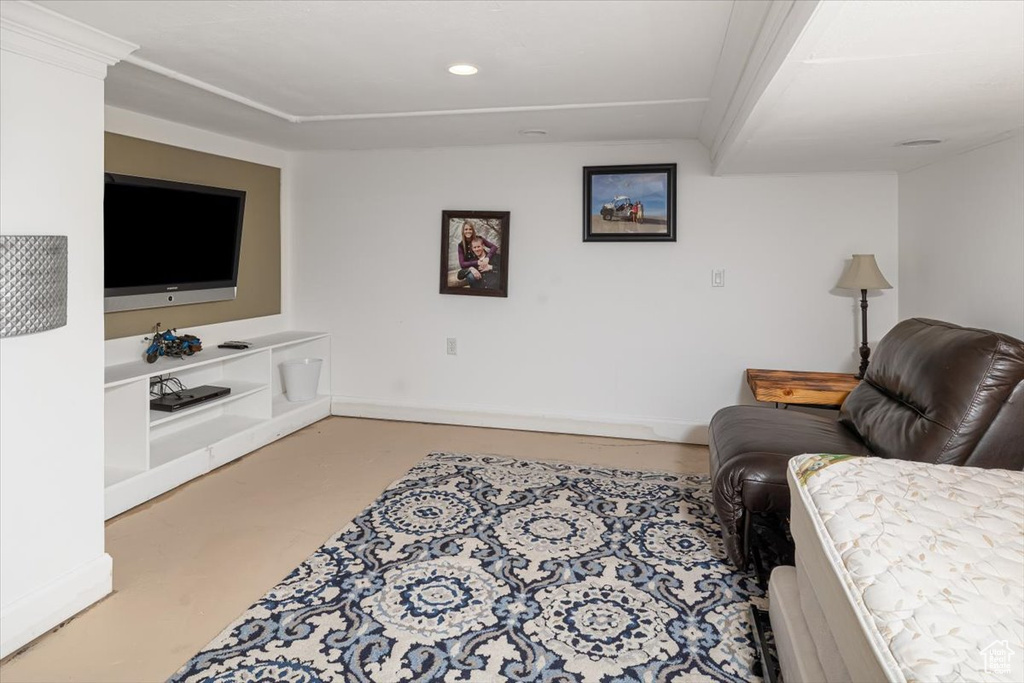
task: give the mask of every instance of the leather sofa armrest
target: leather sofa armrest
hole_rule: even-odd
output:
[[[752,509],[762,512],[789,512],[790,496],[786,475],[787,464],[792,455],[767,452],[751,452],[738,455],[721,464],[713,480],[712,491],[713,502],[722,527],[722,533],[726,551],[731,561],[738,567],[745,567],[747,562],[742,529],[745,514]]]

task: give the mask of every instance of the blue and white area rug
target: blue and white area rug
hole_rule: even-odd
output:
[[[750,601],[763,602],[753,578],[733,570],[725,559],[706,477],[630,471],[496,457],[434,453],[422,461],[181,668],[171,680],[184,682],[447,681],[523,681],[602,683],[681,681],[754,681],[755,651],[747,615]]]

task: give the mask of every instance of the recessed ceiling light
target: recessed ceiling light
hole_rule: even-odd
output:
[[[542,136],[547,135],[547,131],[542,129],[526,129],[518,131],[518,135],[529,136]]]
[[[456,64],[449,67],[448,71],[454,75],[467,76],[478,74],[478,68],[469,64]]]
[[[897,146],[912,147],[935,145],[943,142],[943,140],[937,139],[916,139],[897,143]]]

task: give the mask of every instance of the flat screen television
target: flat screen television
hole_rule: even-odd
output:
[[[105,311],[109,312],[234,299],[236,295],[245,199],[244,191],[117,174],[106,173],[104,199]]]

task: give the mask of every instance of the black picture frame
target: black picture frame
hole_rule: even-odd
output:
[[[510,211],[443,210],[441,228],[440,293],[446,294],[508,298],[509,235]],[[482,238],[476,245],[470,244],[469,248],[459,249],[466,237],[466,225],[472,229],[474,237]],[[475,252],[478,248],[483,252],[482,256]],[[483,267],[478,264],[482,260],[486,261]]]
[[[676,241],[676,164],[657,164],[590,166],[583,168],[583,242],[607,242]]]

